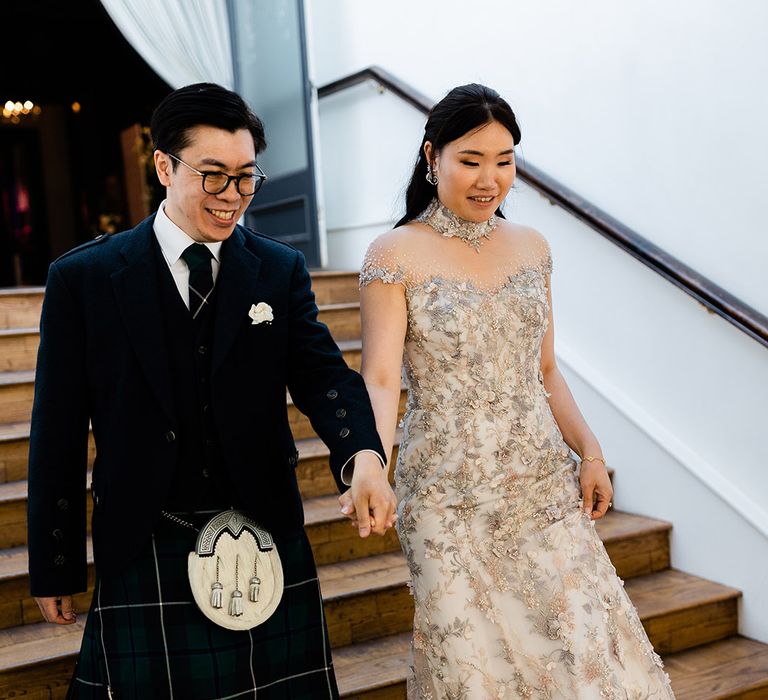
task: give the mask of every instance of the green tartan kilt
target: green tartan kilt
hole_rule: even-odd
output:
[[[77,700],[106,699],[108,684],[115,700],[146,700],[150,699],[203,700],[257,697],[261,700],[312,700],[338,697],[319,584],[310,545],[303,530],[289,537],[274,536],[284,571],[285,590],[279,607],[267,621],[249,631],[231,631],[212,624],[199,610],[193,600],[187,577],[187,555],[194,549],[197,532],[168,521],[161,521],[141,556],[122,573],[98,578],[85,628],[80,655],[68,696]],[[195,516],[197,526],[212,516]]]

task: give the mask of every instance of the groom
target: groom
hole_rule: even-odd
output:
[[[101,237],[67,253],[50,266],[43,309],[31,432],[28,527],[31,589],[47,622],[73,624],[72,594],[87,589],[85,487],[90,420],[96,447],[92,484],[94,555],[98,579],[70,692],[76,698],[204,698],[257,695],[261,698],[337,698],[314,559],[303,528],[303,510],[295,473],[298,457],[287,417],[286,390],[330,449],[330,467],[341,490],[350,485],[357,512],[371,512],[371,522],[360,521],[360,535],[381,534],[393,524],[395,500],[382,466],[385,458],[362,377],[347,367],[326,326],[321,325],[302,254],[290,246],[236,225],[265,178],[256,161],[266,145],[262,123],[238,95],[214,84],[195,84],[172,92],[156,108],[151,123],[156,172],[167,193],[157,213],[127,232]],[[285,591],[279,608],[268,621],[248,632],[231,631],[210,623],[194,605],[187,578],[186,557],[194,545],[197,528],[216,512],[232,507],[242,510],[273,534],[285,572]]]

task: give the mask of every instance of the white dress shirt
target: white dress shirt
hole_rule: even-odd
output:
[[[171,221],[164,211],[166,200],[163,200],[158,209],[153,228],[162,252],[180,294],[185,304],[189,309],[189,268],[181,256],[184,250],[190,245],[197,242]],[[209,248],[213,256],[211,261],[213,281],[215,285],[220,266],[220,254],[222,242],[206,242],[202,244]],[[369,452],[375,455],[384,467],[382,457],[373,450],[366,449],[355,453],[343,466],[341,472],[341,480],[346,485],[351,485],[351,473],[352,463],[355,457],[363,452]]]

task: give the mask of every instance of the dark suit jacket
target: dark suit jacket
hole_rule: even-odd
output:
[[[116,570],[130,562],[148,540],[166,499],[178,452],[168,367],[158,289],[157,267],[153,250],[153,216],[131,230],[87,243],[62,256],[50,266],[42,315],[30,444],[28,520],[31,590],[36,597],[66,594],[86,589],[86,484],[88,427],[91,420],[97,455],[93,469],[95,565],[102,571]],[[347,367],[326,326],[319,322],[309,277],[302,254],[290,246],[238,226],[222,247],[211,365],[211,407],[226,469],[241,498],[240,504],[276,533],[298,529],[303,525],[303,511],[295,474],[297,453],[288,422],[285,391],[287,386],[296,406],[309,417],[317,433],[330,448],[330,466],[341,488],[340,467],[359,449],[373,449],[384,456],[363,379]],[[253,325],[247,312],[260,301],[271,305],[275,321]],[[344,418],[336,417],[339,408],[347,409]]]

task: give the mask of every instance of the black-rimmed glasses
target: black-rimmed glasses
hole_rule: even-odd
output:
[[[171,153],[166,154],[202,177],[202,188],[207,194],[216,195],[223,193],[228,187],[231,181],[234,181],[237,192],[242,196],[251,196],[258,192],[267,177],[258,165],[254,164],[259,173],[255,174],[229,175],[227,173],[216,171],[199,171]]]

